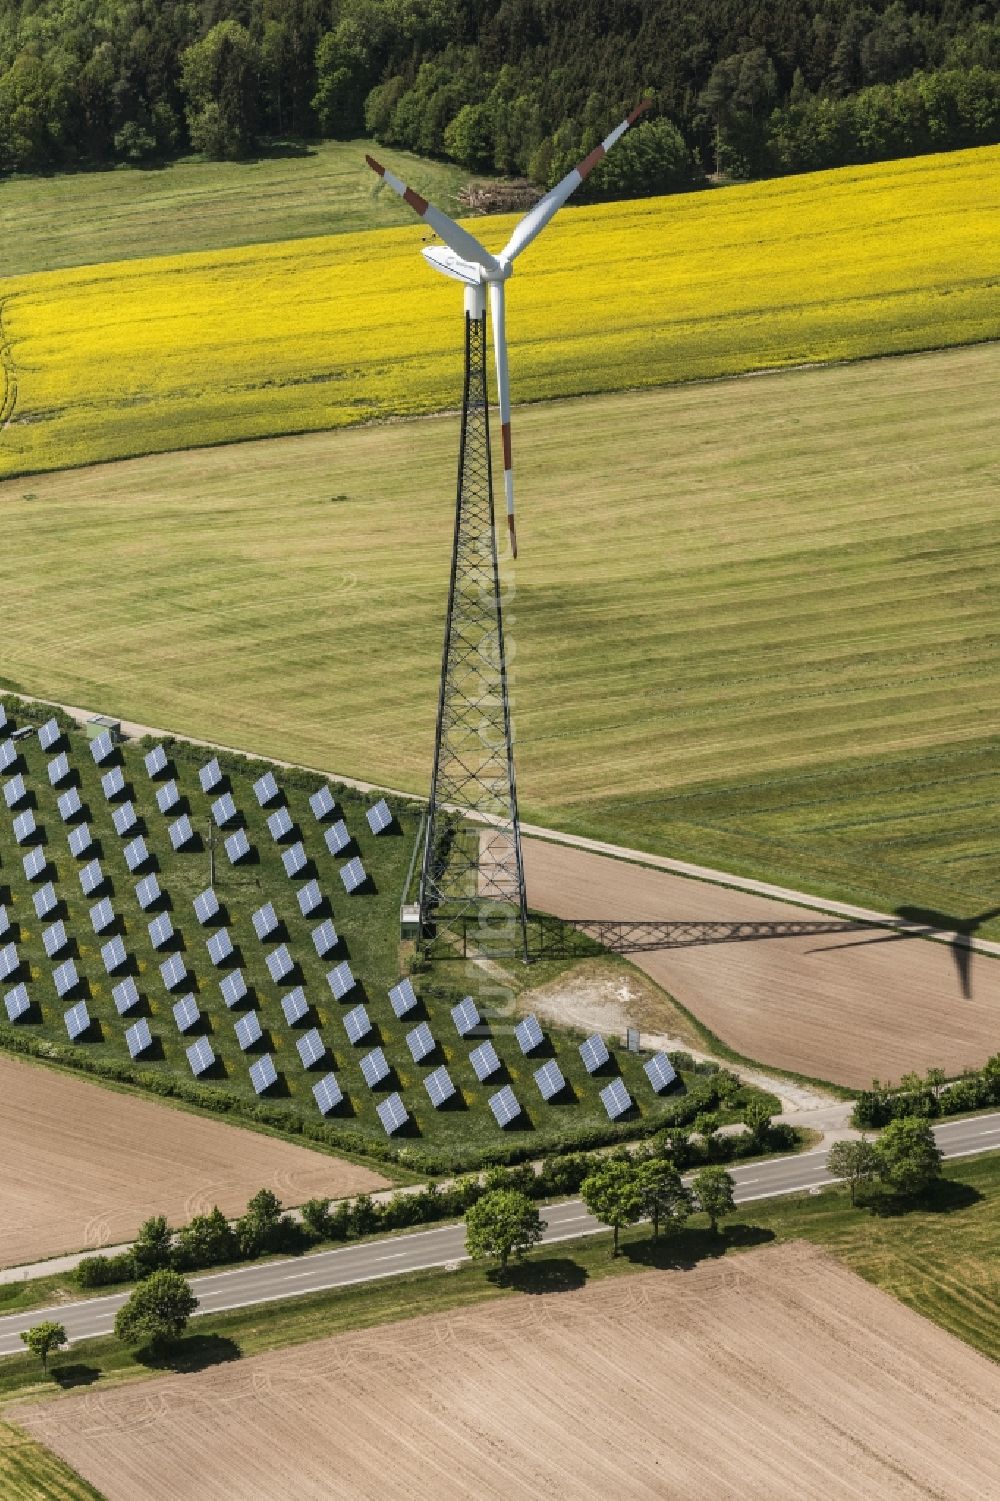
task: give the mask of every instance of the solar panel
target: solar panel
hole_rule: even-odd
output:
[[[181,799],[181,795],[175,780],[171,780],[158,789],[156,795],[156,803],[161,814],[166,815],[177,806]]]
[[[10,723],[13,722],[8,720],[7,712],[6,711],[2,704],[0,704],[0,729],[2,729]]]
[[[245,830],[240,829],[228,837],[225,842],[225,850],[230,863],[234,865],[250,855],[251,849],[249,839]]]
[[[330,854],[335,856],[340,854],[351,842],[351,837],[347,829],[346,823],[341,819],[327,829],[324,837],[326,845]]]
[[[327,981],[335,999],[340,1000],[354,988],[356,982],[349,964],[345,959],[327,974]]]
[[[79,983],[79,977],[74,960],[68,959],[55,969],[53,973],[53,981],[58,997],[63,998],[70,993]],[[0,978],[4,978],[2,960],[2,953],[0,953]]]
[[[206,946],[209,957],[213,965],[218,966],[225,962],[234,952],[234,946],[228,930],[224,928],[216,931],[207,941]]]
[[[327,919],[312,930],[311,936],[317,955],[321,958],[325,958],[331,951],[337,947],[339,940],[335,925],[331,919]]]
[[[600,1098],[609,1118],[613,1120],[628,1112],[632,1105],[632,1101],[622,1079],[617,1078],[600,1091]]]
[[[419,1004],[410,977],[405,977],[388,991],[388,997],[394,1013],[397,1018],[402,1019]]]
[[[11,928],[11,921],[6,906],[0,904],[0,937],[4,936]]]
[[[134,873],[149,861],[150,855],[143,836],[138,836],[126,846],[123,853],[126,863],[130,872]]]
[[[610,1057],[608,1049],[601,1035],[596,1033],[585,1040],[579,1047],[579,1052],[585,1067],[590,1074],[594,1073],[608,1062]]]
[[[144,758],[144,764],[148,776],[152,779],[162,774],[167,769],[168,761],[166,751],[162,745],[158,745],[149,751]]]
[[[326,1056],[327,1049],[318,1030],[313,1028],[298,1039],[296,1045],[303,1068],[307,1069],[316,1065]]]
[[[382,1047],[377,1047],[365,1055],[360,1061],[362,1075],[369,1089],[373,1089],[391,1076],[391,1068],[385,1057]]]
[[[414,1062],[419,1062],[434,1052],[436,1044],[427,1022],[420,1023],[406,1034],[406,1042]]]
[[[456,1094],[456,1088],[446,1068],[442,1065],[425,1077],[424,1084],[432,1105],[436,1109]]]
[[[250,1067],[250,1081],[258,1096],[277,1083],[277,1072],[270,1054],[266,1054]]]
[[[106,971],[110,975],[124,967],[127,962],[127,954],[122,936],[116,936],[101,946],[101,955]]]
[[[162,894],[156,874],[151,874],[138,882],[135,887],[136,900],[143,911],[148,911],[161,898]]]
[[[51,882],[48,882],[33,894],[33,904],[36,916],[40,921],[53,912],[59,906],[59,899]]]
[[[294,972],[295,964],[286,945],[282,944],[267,956],[266,963],[273,984],[279,984]]]
[[[481,1018],[472,998],[468,996],[461,1002],[451,1009],[451,1015],[453,1022],[460,1037],[465,1038],[481,1025]]]
[[[62,821],[68,823],[82,812],[82,800],[78,788],[74,787],[61,794],[57,801],[57,808]]]
[[[677,1079],[677,1074],[668,1056],[662,1052],[658,1052],[644,1064],[644,1070],[654,1091],[659,1094]]]
[[[154,951],[164,948],[174,939],[175,931],[171,919],[167,913],[162,913],[151,921],[148,925],[149,938]]]
[[[93,843],[92,835],[87,824],[81,824],[67,835],[69,849],[72,856],[77,859],[81,858],[91,847]]]
[[[392,1135],[409,1121],[409,1115],[399,1094],[394,1093],[378,1104],[376,1108],[380,1120],[387,1135]]]
[[[85,896],[91,895],[99,889],[104,881],[104,874],[99,859],[94,859],[79,870],[79,877],[82,890]]]
[[[301,916],[306,917],[317,911],[323,904],[323,897],[317,880],[311,879],[298,891],[297,898]]]
[[[275,800],[280,794],[280,789],[272,772],[268,771],[253,783],[253,790],[257,798],[259,806],[264,807]]]
[[[244,977],[240,969],[233,969],[220,982],[220,990],[224,1003],[230,1009],[247,996],[248,990]]]
[[[11,739],[7,739],[0,743],[0,772],[5,772],[13,768],[18,760],[18,754],[17,747]]]
[[[371,1032],[372,1028],[371,1022],[364,1005],[359,1005],[343,1016],[343,1023],[349,1040],[352,1044],[356,1044]]]
[[[64,1013],[64,1022],[69,1038],[74,1041],[84,1035],[90,1026],[90,1019],[86,1001],[81,1001]]]
[[[489,1097],[488,1103],[498,1125],[502,1128],[507,1126],[521,1114],[521,1107],[510,1085],[506,1085]]]
[[[294,823],[289,810],[287,806],[282,806],[268,817],[267,826],[272,838],[277,842],[285,838],[294,830]]]
[[[124,792],[126,787],[124,772],[120,766],[116,766],[103,775],[101,779],[102,790],[106,799],[110,802],[121,796]]]
[[[297,986],[282,998],[281,1006],[287,1026],[294,1026],[307,1015],[309,1008],[303,987]]]
[[[47,860],[43,848],[35,848],[23,857],[22,864],[25,878],[32,882],[41,878],[47,872]]]
[[[72,774],[68,756],[64,751],[50,760],[47,767],[48,777],[51,786],[56,787],[66,780]]]
[[[515,1026],[515,1035],[522,1053],[526,1055],[541,1045],[544,1040],[542,1030],[534,1014],[530,1014]]]
[[[26,986],[22,983],[12,989],[5,995],[4,1000],[8,1021],[13,1024],[30,1012],[31,1001]]]
[[[549,1060],[534,1072],[534,1079],[544,1100],[548,1101],[559,1095],[566,1086],[566,1080],[555,1060]]]
[[[153,1039],[151,1035],[148,1021],[144,1017],[127,1029],[125,1033],[125,1040],[131,1057],[135,1059],[152,1046]]]
[[[95,934],[103,933],[113,926],[116,920],[116,916],[110,899],[104,898],[91,907],[89,913],[92,928]]]
[[[303,872],[309,863],[303,844],[299,840],[282,854],[282,861],[287,877],[293,878]]]
[[[321,1114],[326,1115],[343,1101],[343,1093],[338,1084],[334,1073],[330,1072],[313,1086],[312,1092],[318,1108]]]
[[[55,957],[67,947],[69,942],[64,921],[60,919],[45,929],[42,935],[43,945],[47,957],[51,959]]]
[[[163,984],[168,991],[172,991],[180,987],[185,981],[187,977],[186,967],[183,958],[178,954],[174,954],[160,964],[160,973]]]
[[[328,785],[324,785],[309,797],[309,806],[315,818],[319,821],[329,816],[336,809],[336,800],[332,791]]]
[[[376,836],[392,825],[393,816],[384,798],[380,799],[374,806],[367,810],[366,816],[371,832]]]
[[[139,1004],[140,998],[135,980],[131,977],[127,977],[115,985],[112,989],[112,995],[118,1014],[124,1016]]]
[[[173,849],[179,851],[194,839],[194,830],[189,815],[183,814],[168,826],[168,833]]]
[[[16,944],[11,943],[0,949],[0,981],[4,981],[13,977],[19,971],[21,962]]]
[[[42,749],[48,752],[60,741],[61,732],[57,721],[53,716],[38,729],[38,739]]]
[[[195,899],[193,904],[196,917],[200,924],[204,925],[220,912],[220,904],[214,890],[210,887],[201,892]]]
[[[113,754],[115,747],[114,741],[109,732],[105,731],[93,739],[90,744],[91,753],[95,763],[99,765],[104,763]]]
[[[249,1011],[238,1020],[234,1028],[237,1040],[241,1050],[246,1051],[260,1040],[262,1036],[262,1030],[258,1016],[255,1011]]]
[[[122,838],[136,826],[138,821],[132,801],[127,801],[116,809],[113,814],[112,820],[116,833]]]
[[[214,758],[199,769],[200,784],[203,792],[208,793],[220,785],[223,779],[223,775],[217,758]]]
[[[27,809],[13,820],[13,835],[15,840],[19,845],[24,843],[36,833],[37,826],[34,814],[31,809]]]
[[[214,1052],[207,1039],[202,1038],[186,1049],[186,1055],[192,1072],[196,1077],[201,1075],[213,1067],[216,1061]]]
[[[190,994],[181,998],[172,1008],[173,1017],[179,1031],[185,1032],[197,1024],[200,1019],[200,1013],[194,995]]]
[[[5,802],[8,809],[13,809],[27,797],[27,787],[23,775],[19,774],[5,783],[3,793]]]
[[[360,858],[356,856],[340,869],[340,875],[346,891],[350,894],[362,887],[367,879],[367,874]]]
[[[255,932],[259,940],[263,942],[280,928],[280,922],[272,903],[268,902],[253,913],[252,922]]]
[[[232,794],[227,792],[214,801],[211,806],[211,814],[218,828],[222,828],[237,818],[237,809]]]

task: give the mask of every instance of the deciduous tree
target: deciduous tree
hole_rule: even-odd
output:
[[[534,1203],[519,1190],[499,1189],[485,1194],[466,1211],[466,1248],[473,1259],[492,1258],[498,1260],[501,1274],[505,1273],[510,1258],[522,1259],[541,1239],[545,1226]]]

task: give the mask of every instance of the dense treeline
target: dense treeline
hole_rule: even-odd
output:
[[[245,156],[266,138],[371,134],[391,145],[449,157],[468,167],[553,181],[644,93],[655,100],[652,116],[591,179],[592,192],[648,191],[683,185],[714,171],[747,176],[986,142],[1000,139],[1000,0],[596,0],[321,0],[0,0],[0,169],[27,171],[77,164],[144,160],[194,148],[215,156]]]

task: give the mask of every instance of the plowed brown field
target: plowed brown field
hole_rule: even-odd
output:
[[[973,1501],[1000,1494],[1000,1372],[990,1362],[813,1248],[793,1243],[682,1271],[637,1274],[572,1292],[517,1300],[355,1333],[199,1373],[17,1408],[10,1415],[82,1473],[111,1501],[247,1501],[294,1496],[299,1501],[405,1496],[450,1501],[479,1497],[508,1501],[632,1501],[786,1501],[933,1497]]]
[[[230,1217],[242,1211],[248,1198],[261,1187],[270,1187],[290,1206],[319,1195],[336,1197],[384,1187],[386,1181],[366,1168],[256,1133],[104,1088],[45,1068],[0,1056],[0,1139],[3,1151],[0,1265],[14,1265],[71,1251],[129,1240],[147,1216],[161,1212],[175,1225],[217,1205]]]
[[[853,1087],[867,1087],[874,1077],[897,1079],[905,1072],[939,1066],[952,1073],[981,1064],[1000,1048],[1000,960],[937,942],[844,923],[840,931],[790,934],[781,925],[825,922],[824,915],[775,900],[539,840],[525,840],[524,854],[529,904],[535,909],[566,917],[697,920],[706,923],[751,922],[771,925],[764,936],[725,942],[707,928],[703,940],[630,957],[727,1045],[761,1063]]]

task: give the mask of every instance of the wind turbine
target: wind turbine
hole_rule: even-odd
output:
[[[486,365],[486,297],[489,292],[500,414],[507,519],[512,556],[517,555],[510,425],[510,399],[505,318],[505,287],[517,256],[531,243],[580,184],[649,105],[642,103],[522,218],[502,252],[495,257],[477,239],[369,155],[366,162],[445,243],[421,250],[432,268],[464,285],[465,363],[455,527],[436,728],[434,763],[425,828],[417,913],[404,907],[404,924],[410,931],[415,918],[422,938],[429,939],[440,925],[460,928],[464,948],[470,924],[480,953],[501,934],[499,952],[529,955],[528,918],[520,836],[493,499]],[[518,944],[511,946],[511,929],[519,931]]]

